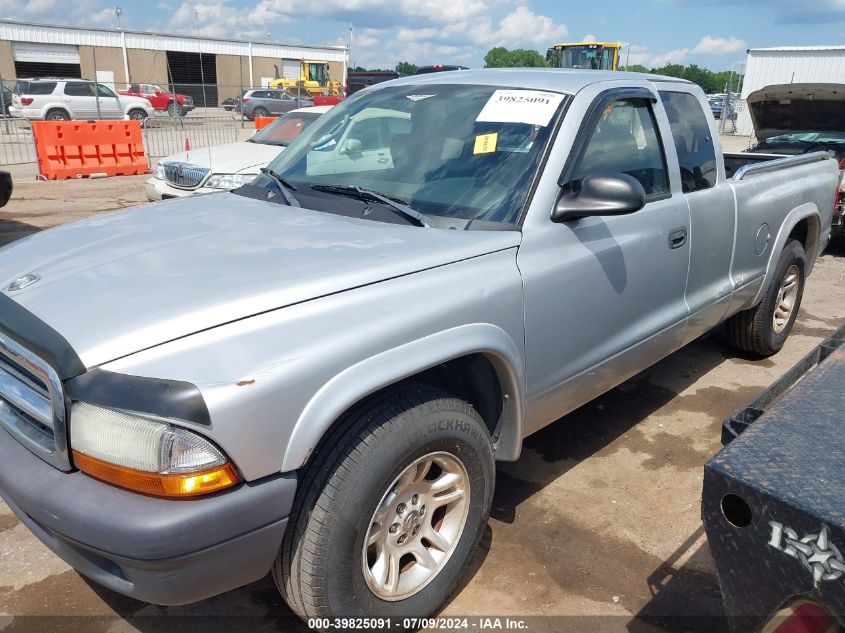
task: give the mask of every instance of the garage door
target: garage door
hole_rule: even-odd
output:
[[[283,77],[287,79],[293,79],[298,80],[300,77],[300,60],[294,59],[283,59]]]
[[[24,42],[12,42],[12,50],[16,76],[20,78],[57,77],[64,77],[81,78],[81,72],[78,47],[70,45],[47,44]]]
[[[216,56],[212,54],[202,54],[190,52],[183,52],[167,51],[166,56],[170,81],[176,92],[191,96],[198,107],[214,107],[218,106],[216,63]]]
[[[49,44],[22,42],[12,42],[13,58],[15,62],[26,62],[79,65],[80,59],[78,47],[73,45]]]

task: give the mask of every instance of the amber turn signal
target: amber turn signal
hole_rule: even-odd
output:
[[[142,471],[112,464],[73,450],[74,464],[83,472],[99,480],[130,490],[156,496],[181,498],[203,495],[225,489],[238,483],[239,479],[232,465],[228,463],[201,471],[186,473],[164,474]]]

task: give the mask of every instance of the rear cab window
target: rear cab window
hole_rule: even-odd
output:
[[[714,144],[708,118],[699,101],[693,94],[681,92],[661,91],[660,96],[670,123],[680,168],[682,191],[688,193],[704,190],[714,187],[717,181],[717,164]]]

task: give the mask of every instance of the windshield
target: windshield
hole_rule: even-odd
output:
[[[774,136],[766,139],[766,143],[797,143],[801,144],[806,143],[845,143],[845,132],[809,132],[805,133],[792,133]]]
[[[263,144],[274,145],[287,146],[303,132],[307,128],[319,118],[320,113],[301,113],[291,112],[281,116],[271,124],[256,132],[250,139],[251,142]]]
[[[340,103],[304,132],[268,166],[295,187],[304,206],[332,212],[338,201],[320,185],[352,186],[377,192],[400,202],[425,215],[509,223],[516,223],[550,136],[553,123],[564,99],[564,94],[532,90],[502,89],[493,86],[414,84],[371,89]],[[271,187],[268,179],[259,178],[255,184]]]
[[[611,69],[612,63],[608,59],[608,52],[612,58],[612,48],[605,51],[602,47],[595,45],[584,45],[582,46],[571,46],[562,48],[560,58],[561,68],[599,70],[603,69],[607,70]]]

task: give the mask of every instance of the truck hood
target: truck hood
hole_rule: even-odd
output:
[[[265,166],[286,148],[282,146],[243,141],[183,152],[165,158],[160,162],[181,162],[210,168],[213,173],[223,174],[252,173],[258,173],[260,167]]]
[[[519,231],[470,231],[424,228],[357,219],[251,199],[226,192],[165,201],[47,230],[0,249],[0,289],[65,337],[88,368],[194,333],[256,314],[519,245]],[[18,291],[7,289],[13,281],[26,274],[35,274],[41,279]]]
[[[812,84],[801,84],[773,85],[750,94],[747,99],[747,103],[758,140],[764,140],[779,135],[792,133],[845,132],[845,84],[810,83]]]

